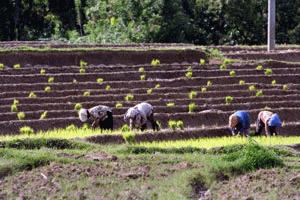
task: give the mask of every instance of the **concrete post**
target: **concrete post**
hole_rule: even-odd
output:
[[[276,32],[275,34],[276,28],[276,0],[268,0],[268,51],[275,50],[275,46]]]

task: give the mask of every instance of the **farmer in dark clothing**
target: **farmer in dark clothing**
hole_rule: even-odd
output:
[[[229,127],[231,128],[232,134],[233,135],[240,134],[244,134],[245,136],[249,136],[250,130],[250,117],[248,112],[244,111],[237,111],[229,117]]]
[[[128,109],[124,116],[124,121],[128,123],[129,123],[130,128],[131,130],[134,128],[141,129],[143,132],[147,127],[147,122],[148,120],[151,124],[153,130],[159,130],[159,127],[157,123],[154,119],[154,117],[153,106],[148,103],[144,102],[139,104],[138,104],[135,106]]]
[[[87,122],[85,121],[91,120],[92,124],[92,128],[96,128],[98,126],[103,130],[112,130],[113,128],[113,117],[111,108],[102,105],[98,105],[89,109],[83,109],[85,108],[80,109],[79,113],[79,117],[82,122]]]
[[[270,136],[273,134],[277,135],[277,128],[282,126],[282,123],[280,119],[278,114],[268,111],[261,111],[258,115],[258,117],[256,123],[256,130],[255,135],[260,135],[263,129],[264,127],[266,136]]]

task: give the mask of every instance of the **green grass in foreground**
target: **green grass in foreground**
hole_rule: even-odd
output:
[[[134,146],[138,147],[155,148],[160,148],[164,149],[169,148],[203,148],[208,149],[216,147],[227,146],[242,144],[246,144],[248,140],[247,138],[243,137],[219,137],[215,138],[203,138],[187,140],[172,141],[152,142],[148,142],[136,144]],[[285,137],[281,136],[270,137],[266,137],[262,136],[264,137],[253,137],[254,140],[259,144],[266,146],[283,145],[287,145],[296,144],[300,143],[300,137],[298,136]]]

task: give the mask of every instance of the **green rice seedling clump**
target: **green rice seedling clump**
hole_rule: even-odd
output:
[[[288,85],[284,84],[286,85],[283,85],[283,90],[285,91],[289,90],[289,89]]]
[[[12,66],[14,67],[12,68],[17,69],[21,69],[21,65],[20,64],[16,64]]]
[[[134,99],[134,95],[132,94],[128,94],[123,98],[127,101],[132,101]]]
[[[189,99],[193,99],[197,96],[197,92],[195,91],[191,91],[188,95]]]
[[[245,81],[244,80],[240,80],[239,83],[239,85],[245,85]]]
[[[256,93],[256,96],[259,97],[263,96],[263,91],[262,90],[258,90]]]
[[[231,96],[226,96],[225,99],[225,103],[227,104],[231,104],[234,98]]]
[[[36,98],[37,97],[35,93],[34,92],[30,92],[29,96],[27,97],[32,98]]]
[[[51,87],[50,86],[46,86],[44,90],[44,91],[48,93],[51,92]]]
[[[140,75],[140,80],[144,81],[146,79],[146,75]]]
[[[78,111],[82,108],[82,104],[78,103],[76,103],[74,107],[74,110]]]
[[[267,76],[271,76],[273,72],[272,69],[268,68],[266,69],[265,70],[265,75]]]
[[[41,69],[40,71],[40,75],[45,75],[46,74],[46,70],[45,69]]]
[[[47,117],[48,111],[45,111],[41,114],[40,119],[41,120],[48,118]]]
[[[256,68],[256,70],[263,70],[263,66],[262,65],[258,65]]]
[[[165,105],[168,107],[174,107],[175,105],[175,103],[174,102],[170,102]]]
[[[35,133],[34,132],[34,131],[31,127],[27,126],[23,126],[25,127],[21,127],[19,130],[20,134],[30,135]]]
[[[54,82],[54,77],[49,77],[48,79],[48,83],[50,83],[50,84]]]
[[[5,67],[4,64],[0,63],[0,70],[4,70]]]
[[[205,59],[200,59],[200,63],[199,61],[200,65],[204,65],[206,63]]]
[[[161,87],[161,85],[160,84],[156,84],[155,87],[155,89],[157,89]]]
[[[152,88],[148,89],[147,90],[147,94],[150,94],[148,95],[152,94],[153,90]]]
[[[277,83],[276,80],[272,80],[271,84],[274,85],[278,84]]]
[[[210,81],[207,81],[207,87],[213,86],[211,85],[213,84],[212,81],[208,80]]]
[[[207,92],[207,88],[206,87],[202,87],[201,90],[202,93]]]
[[[111,86],[110,85],[106,85],[105,90],[107,91],[111,90]]]
[[[102,78],[97,78],[97,80],[96,80],[98,84],[102,84],[104,81],[104,79]]]
[[[161,65],[160,64],[160,60],[156,59],[152,59],[151,64],[153,66]]]
[[[138,71],[141,73],[144,73],[145,71],[144,67],[140,67]]]
[[[231,77],[235,77],[236,76],[236,72],[233,70],[231,71],[229,72],[231,73],[229,73]]]
[[[90,96],[90,94],[91,96],[90,91],[85,91],[83,94],[83,96]]]
[[[188,106],[189,113],[190,113],[194,112],[197,107],[198,106],[194,103],[190,103]]]
[[[19,112],[18,111],[17,116],[19,120],[24,120],[26,116],[24,112]]]
[[[12,104],[11,107],[11,112],[18,112],[18,109],[17,104]]]
[[[118,103],[114,106],[117,108],[122,108],[123,106],[123,104],[122,103]]]
[[[256,89],[255,85],[251,85],[250,87],[249,85],[249,90],[251,91],[255,91]]]

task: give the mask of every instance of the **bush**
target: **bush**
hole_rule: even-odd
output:
[[[119,103],[118,103],[114,106],[117,108],[122,108],[123,106],[123,104]]]
[[[126,143],[131,144],[135,143],[135,134],[129,131],[130,132],[126,132],[122,133],[122,136]]]
[[[250,87],[249,85],[249,90],[251,91],[255,91],[256,89],[255,85],[251,85]]]
[[[232,64],[236,61],[234,60],[229,58],[225,58],[223,61],[223,64],[227,65]]]
[[[54,81],[54,77],[49,77],[48,79],[48,83],[53,83]]]
[[[24,112],[20,112],[16,114],[18,115],[17,116],[19,120],[24,120],[26,116]]]
[[[108,91],[112,88],[111,87],[110,85],[106,85],[105,90]]]
[[[101,84],[105,81],[104,80],[103,78],[97,78],[97,83]]]
[[[278,84],[277,83],[276,80],[272,80],[271,84],[274,85]]]
[[[4,64],[0,63],[0,70],[4,70],[5,67]]]
[[[240,80],[239,83],[239,85],[245,85],[245,81],[244,80]]]
[[[229,72],[231,73],[229,73],[231,77],[235,77],[236,76],[236,72],[233,70],[231,71]]]
[[[127,101],[132,101],[134,99],[134,95],[132,94],[128,94],[123,98]]]
[[[256,68],[256,70],[263,70],[263,66],[262,65],[258,65]]]
[[[48,93],[51,92],[51,87],[50,86],[46,86],[44,90],[44,91]]]
[[[41,69],[40,72],[41,75],[45,75],[46,71],[45,69]]]
[[[140,75],[140,80],[142,80],[142,81],[146,79],[146,75]]]
[[[141,73],[144,73],[145,71],[144,67],[140,67],[138,71]]]
[[[204,59],[200,59],[200,63],[199,61],[200,65],[204,65],[206,63]]]
[[[153,66],[161,65],[160,64],[160,60],[156,59],[152,59],[151,64]]]
[[[11,112],[18,112],[18,109],[17,104],[12,104],[11,107]]]
[[[231,96],[226,96],[225,99],[225,103],[227,104],[231,104],[234,98]]]
[[[188,95],[189,99],[193,99],[197,96],[197,92],[195,91],[191,91]]]
[[[268,68],[266,69],[265,70],[265,75],[270,76],[272,75],[272,69]]]
[[[47,117],[48,111],[45,111],[41,114],[40,119],[41,120],[48,118]]]
[[[188,106],[189,113],[190,113],[194,112],[197,107],[198,106],[194,103],[190,103]]]
[[[85,91],[83,94],[83,96],[90,96],[90,91]]]
[[[260,97],[263,96],[263,91],[262,90],[258,90],[256,93],[256,97]]]
[[[29,96],[27,97],[32,98],[36,98],[37,97],[35,93],[34,92],[30,92]]]
[[[208,80],[210,81],[207,81],[207,87],[213,86],[211,85],[213,84],[212,81]]]
[[[74,107],[74,110],[78,111],[82,108],[82,104],[78,103],[76,103]]]
[[[175,105],[175,103],[174,102],[170,102],[165,105],[168,107],[174,107]]]
[[[21,127],[20,130],[20,134],[24,134],[29,135],[34,134],[34,131],[31,127],[27,126],[23,126],[25,127]]]
[[[12,66],[14,67],[12,68],[17,69],[21,69],[21,65],[20,64],[16,64]]]

